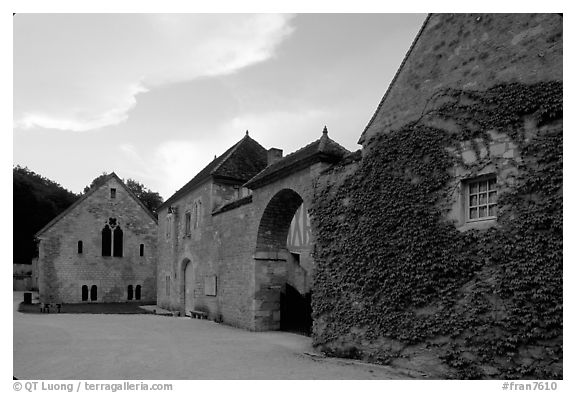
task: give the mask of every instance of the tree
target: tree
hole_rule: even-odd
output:
[[[133,179],[128,178],[124,181],[126,185],[146,207],[156,216],[156,209],[163,203],[163,199],[158,192],[154,192],[146,187],[141,183]]]
[[[80,197],[65,189],[59,184],[32,171],[25,167],[15,166],[13,170],[13,197],[14,201],[13,244],[14,249],[13,256],[13,263],[30,264],[32,259],[36,254],[36,245],[34,241],[34,234],[60,213],[66,209]]]
[[[84,195],[86,193],[91,189],[100,185],[104,182],[104,180],[108,175],[108,173],[106,172],[102,172],[102,174],[93,179],[90,185],[89,186],[85,186],[83,191]]]

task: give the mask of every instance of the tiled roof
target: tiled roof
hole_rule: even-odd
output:
[[[224,153],[211,162],[187,183],[164,202],[158,209],[159,210],[170,203],[176,200],[211,177],[228,179],[237,181],[241,183],[248,180],[260,171],[266,166],[267,156],[266,149],[253,139],[247,135],[231,147]]]
[[[284,175],[300,168],[318,161],[331,162],[336,162],[351,153],[349,151],[328,137],[328,133],[325,127],[321,138],[275,162],[267,167],[247,182],[243,186],[253,189],[260,187]]]

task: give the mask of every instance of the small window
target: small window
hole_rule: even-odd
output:
[[[195,229],[199,228],[201,219],[202,208],[202,204],[200,200],[199,200],[195,202],[193,210],[194,214],[194,219],[193,228]]]
[[[90,291],[90,300],[92,301],[96,301],[97,299],[97,287],[96,285],[92,285]]]
[[[83,252],[83,243],[81,240],[77,242],[77,250],[78,254],[82,254]]]
[[[496,176],[490,176],[477,180],[473,180],[466,183],[466,215],[467,221],[477,221],[497,218],[497,201]]]
[[[133,287],[132,285],[128,285],[127,292],[127,300],[132,300],[133,298]]]
[[[191,233],[191,214],[190,212],[186,212],[185,217],[185,233],[186,235],[190,235]]]
[[[172,215],[173,214],[169,213],[166,218],[165,227],[165,235],[166,239],[169,239],[171,236],[172,219]]]
[[[139,254],[142,258],[144,255],[144,244],[140,244],[139,250]]]
[[[110,197],[111,199],[115,199],[116,197],[116,188],[111,188],[110,191]]]
[[[141,287],[140,285],[136,285],[135,292],[135,298],[136,300],[140,300],[141,298]]]
[[[82,290],[82,301],[88,301],[88,286],[86,285],[82,285],[81,292]]]

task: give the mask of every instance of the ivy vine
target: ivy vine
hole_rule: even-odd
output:
[[[420,119],[394,131],[373,137],[369,143],[370,149],[360,161],[357,170],[336,182],[317,188],[311,212],[316,239],[313,309],[315,324],[313,336],[315,345],[335,355],[365,358],[384,363],[398,355],[397,351],[383,347],[376,357],[363,351],[362,341],[375,342],[383,338],[399,341],[405,345],[427,343],[441,353],[441,359],[462,378],[487,377],[482,366],[489,365],[496,369],[499,378],[561,378],[561,371],[552,366],[562,360],[562,127],[548,127],[562,120],[562,82],[552,81],[535,84],[501,84],[485,91],[468,91],[445,89],[431,99],[427,109]],[[449,150],[477,137],[488,141],[490,129],[507,135],[518,145],[523,159],[515,185],[499,196],[498,225],[487,230],[458,231],[446,218],[443,206],[451,178],[450,169],[463,164]],[[522,363],[525,348],[546,348],[539,363]],[[538,132],[529,137],[524,131],[527,117],[534,120]],[[358,346],[339,348],[343,336],[358,341]],[[449,343],[433,344],[432,338],[450,337]],[[457,126],[447,129],[439,125],[448,122]]]

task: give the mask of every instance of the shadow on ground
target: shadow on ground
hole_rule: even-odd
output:
[[[89,314],[154,314],[154,311],[145,309],[139,306],[149,304],[147,303],[91,303],[69,304],[62,304],[59,311],[53,308],[49,310],[49,313]],[[26,304],[22,301],[18,306],[17,312],[28,313],[32,313],[41,314],[41,308],[40,304]]]

